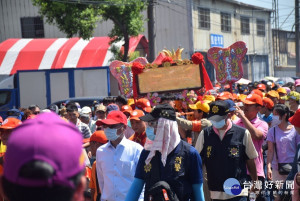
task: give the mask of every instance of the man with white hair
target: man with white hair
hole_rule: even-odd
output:
[[[155,107],[152,112],[139,118],[146,123],[147,127],[146,130],[147,140],[139,160],[136,170],[135,179],[126,197],[126,201],[137,201],[145,183],[145,189],[144,198],[146,201],[151,200],[158,200],[158,197],[167,196],[170,201],[175,200],[204,200],[203,190],[202,163],[200,156],[195,148],[180,139],[180,136],[178,132],[178,126],[176,120],[176,114],[174,109],[168,104],[162,104]],[[159,193],[155,193],[155,189],[159,189]],[[163,185],[160,191],[160,184]]]

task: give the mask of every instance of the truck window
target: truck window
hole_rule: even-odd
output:
[[[0,106],[5,105],[8,103],[9,103],[9,102],[11,98],[11,91],[1,91],[0,94]]]

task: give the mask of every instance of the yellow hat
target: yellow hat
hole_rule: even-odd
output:
[[[134,99],[130,98],[129,100],[128,98],[127,105],[129,105],[130,106],[134,104]]]
[[[206,113],[208,113],[210,109],[210,107],[207,101],[199,101],[195,104],[190,104],[189,107],[194,110],[198,110],[199,109]]]
[[[268,92],[267,95],[272,97],[275,98],[279,98],[279,95],[277,91],[273,90],[272,90]]]
[[[243,94],[241,94],[239,95],[237,100],[240,101],[242,101],[246,99],[247,97],[247,95]]]
[[[299,101],[300,97],[300,94],[299,93],[295,91],[291,91],[288,96],[288,99],[292,99],[298,101]]]
[[[203,100],[204,101],[205,101],[209,103],[215,101],[215,97],[212,95],[204,95]]]
[[[285,88],[278,88],[277,91],[279,93],[287,94],[287,92]]]

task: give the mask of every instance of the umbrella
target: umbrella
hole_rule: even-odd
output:
[[[270,80],[274,82],[275,82],[280,78],[268,76],[263,79],[265,80]]]
[[[234,83],[241,84],[245,84],[246,85],[250,83],[252,81],[242,78],[236,82]]]
[[[276,81],[278,82],[279,81],[283,81],[285,83],[292,82],[293,83],[296,81],[291,77],[281,77]]]

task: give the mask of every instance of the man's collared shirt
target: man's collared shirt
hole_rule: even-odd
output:
[[[258,156],[259,157],[255,158],[255,162],[258,176],[265,177],[264,172],[263,165],[262,146],[265,138],[266,138],[268,130],[268,125],[265,121],[261,120],[257,117],[250,121],[255,128],[257,128],[263,132],[263,136],[264,136],[262,139],[258,140],[252,138],[252,140],[258,154]],[[235,123],[235,124],[244,128],[246,127],[241,119],[238,119]],[[248,173],[249,175],[249,172]]]
[[[101,201],[107,201],[105,200],[114,201],[124,201],[127,194],[134,179],[135,172],[138,161],[143,148],[140,144],[127,139],[124,136],[120,143],[115,147],[109,142],[102,146],[98,148],[96,156],[96,163],[97,175],[100,189],[102,193],[101,197]],[[139,200],[143,200],[143,196],[141,196]]]

